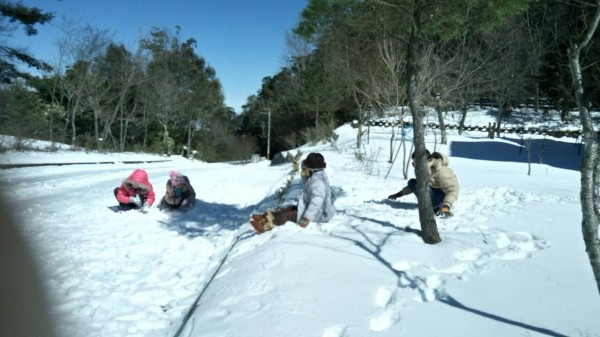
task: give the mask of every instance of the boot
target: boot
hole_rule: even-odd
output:
[[[251,216],[252,220],[251,221],[253,220],[257,222],[258,222],[264,219],[265,217],[264,215],[260,214],[252,214]]]
[[[265,217],[266,221],[263,226],[264,231],[268,231],[273,229],[276,226],[273,221],[275,220],[275,216],[270,212],[272,211],[267,211]]]
[[[266,217],[264,215],[258,214],[253,214],[251,215],[252,219],[251,218],[250,222],[253,227],[259,234],[265,232],[264,227],[264,226],[267,221]]]

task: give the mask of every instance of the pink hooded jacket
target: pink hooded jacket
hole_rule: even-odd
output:
[[[140,192],[141,195],[146,195],[146,200],[150,206],[154,203],[155,199],[155,195],[152,184],[149,181],[147,172],[141,169],[136,169],[128,178],[123,181],[118,190],[116,197],[119,202],[126,204],[130,202],[130,197],[137,195],[136,190],[129,188],[125,185],[132,185],[144,190],[144,192]]]

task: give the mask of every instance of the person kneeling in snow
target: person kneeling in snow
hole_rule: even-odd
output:
[[[325,171],[326,165],[324,158],[320,153],[311,153],[302,161],[300,174],[303,184],[303,193],[297,205],[288,206],[274,211],[268,211],[263,214],[253,214],[250,222],[254,228],[259,234],[270,230],[289,221],[297,222],[301,227],[305,228],[310,222],[327,222],[333,217],[336,211],[332,203],[331,191],[329,181]]]
[[[166,184],[166,191],[165,195],[161,200],[159,206],[160,209],[179,209],[190,208],[194,206],[196,194],[192,186],[188,177],[172,169],[169,174],[170,177]]]
[[[454,173],[448,166],[449,161],[446,155],[436,152],[430,153],[427,149],[427,163],[429,171],[429,188],[431,199],[435,214],[440,217],[449,217],[454,215],[450,210],[454,202],[457,200],[459,192],[459,185],[457,177]],[[413,178],[408,181],[407,186],[397,193],[388,196],[389,199],[394,200],[398,198],[415,192],[417,180]],[[412,155],[412,164],[414,167],[415,152]]]
[[[141,169],[136,169],[128,178],[124,180],[120,186],[114,189],[114,194],[119,203],[120,210],[140,209],[140,210],[145,212],[155,201],[155,195],[153,189],[153,187],[149,181],[147,172]]]

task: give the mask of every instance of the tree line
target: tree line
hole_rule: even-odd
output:
[[[237,132],[239,119],[231,108],[225,106],[222,87],[214,69],[195,52],[196,42],[193,38],[181,40],[179,26],[173,33],[164,28],[154,27],[146,38],[140,38],[138,50],[132,51],[111,39],[108,32],[89,26],[69,28],[58,43],[59,63],[52,67],[33,58],[23,58],[24,51],[4,45],[0,50],[2,84],[0,86],[0,133],[23,139],[30,138],[70,144],[74,146],[105,151],[143,151],[166,154],[182,154],[207,161],[223,161],[249,157],[258,150],[250,137],[243,137]],[[16,21],[26,26],[47,23],[53,16],[36,8],[0,1],[0,30],[6,34],[15,29]],[[20,62],[38,69],[41,74],[36,76],[22,72],[16,65]]]
[[[0,131],[5,134],[62,142],[88,148],[112,151],[140,150],[168,154],[181,153],[208,161],[247,159],[254,153],[275,153],[313,141],[331,139],[335,127],[352,120],[366,121],[408,104],[405,78],[409,65],[406,61],[410,36],[409,9],[417,5],[424,19],[424,38],[418,43],[419,57],[413,66],[419,69],[420,104],[436,107],[444,136],[442,113],[451,109],[460,110],[466,119],[469,103],[485,99],[498,107],[498,126],[515,104],[529,99],[535,108],[549,109],[539,101],[549,102],[568,124],[571,110],[576,106],[568,63],[567,49],[571,40],[579,35],[590,19],[589,8],[594,2],[570,1],[448,1],[310,0],[293,31],[286,34],[286,66],[274,75],[265,77],[255,95],[249,96],[240,115],[225,105],[221,85],[216,73],[196,51],[196,39],[180,40],[180,26],[172,33],[165,28],[155,28],[138,41],[138,48],[133,51],[110,39],[110,33],[90,26],[66,28],[64,37],[57,44],[60,62],[52,68],[21,51],[10,54],[4,44],[0,50],[2,85],[0,89]],[[48,23],[54,17],[51,13],[2,0],[0,30],[6,34],[15,29],[15,19],[32,35],[36,34],[35,25]],[[585,97],[589,105],[600,106],[599,44],[593,43],[586,49],[583,60],[586,67]],[[20,73],[14,65],[18,60],[41,70],[41,77]],[[396,109],[400,115],[409,113],[410,109]]]
[[[287,37],[288,65],[275,75],[264,78],[259,93],[249,98],[243,109],[243,131],[255,133],[262,140],[264,112],[269,110],[273,113],[274,147],[283,149],[302,144],[316,136],[321,139],[330,136],[331,129],[342,123],[356,119],[361,123],[387,114],[395,108],[397,115],[410,114],[410,109],[399,108],[409,105],[406,76],[411,67],[418,69],[417,88],[420,93],[419,104],[437,109],[440,123],[443,127],[442,113],[450,109],[460,111],[466,119],[469,105],[484,99],[497,107],[497,126],[519,104],[530,101],[533,108],[559,114],[566,124],[573,118],[570,113],[576,106],[567,53],[571,41],[579,36],[592,17],[594,2],[570,1],[450,1],[356,0],[315,0],[308,3],[297,26]],[[591,43],[582,55],[586,71],[585,92],[587,105],[600,107],[600,68],[596,61],[600,55],[600,43]],[[415,7],[423,29],[418,42],[411,43],[410,29],[414,22],[410,16]],[[413,64],[408,64],[406,55],[419,49]]]

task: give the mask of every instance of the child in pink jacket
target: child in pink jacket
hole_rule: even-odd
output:
[[[120,186],[114,189],[114,194],[119,203],[120,209],[122,210],[139,209],[145,211],[155,202],[155,195],[152,184],[149,181],[147,172],[141,169],[136,169],[128,178],[124,180]]]

